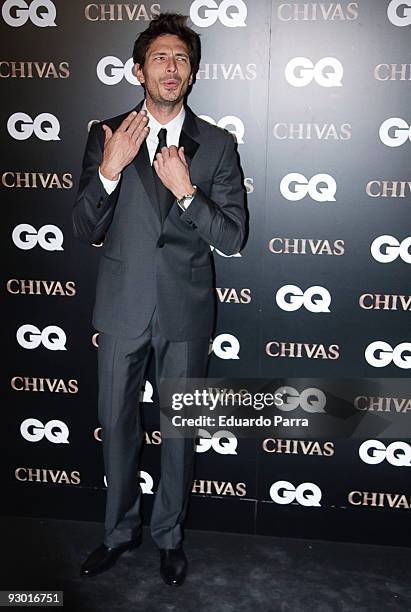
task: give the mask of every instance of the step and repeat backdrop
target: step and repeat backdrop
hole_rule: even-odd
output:
[[[202,36],[202,62],[187,105],[199,116],[235,134],[243,171],[249,219],[249,239],[241,252],[228,258],[215,249],[217,326],[210,343],[210,378],[272,378],[284,394],[283,413],[291,425],[247,440],[227,429],[217,434],[200,429],[187,528],[411,545],[411,386],[409,377],[411,366],[411,125],[410,0],[359,0],[355,2],[281,2],[262,0],[180,0],[159,2],[64,2],[60,0],[5,0],[1,10],[1,159],[3,303],[2,513],[30,516],[103,520],[106,488],[97,410],[97,331],[90,326],[100,245],[86,246],[73,238],[71,217],[88,130],[93,122],[131,110],[144,95],[131,70],[134,38],[163,10],[189,15],[189,25]],[[161,435],[155,373],[151,364],[140,399],[147,437],[138,477],[144,494],[144,520],[147,525],[160,473]],[[343,402],[359,415],[358,426],[340,436],[316,437],[304,428],[302,420]],[[382,425],[371,433],[361,426],[361,415],[373,413]],[[384,424],[394,418],[394,431]]]

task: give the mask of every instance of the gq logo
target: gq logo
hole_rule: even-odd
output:
[[[17,329],[16,337],[19,345],[26,349],[33,349],[37,348],[42,344],[46,349],[54,351],[59,350],[67,350],[65,345],[66,341],[66,334],[60,327],[51,325],[44,328],[43,331],[31,324],[24,324]]]
[[[7,129],[10,135],[17,140],[26,140],[34,134],[41,140],[45,141],[60,140],[59,136],[60,126],[58,119],[53,115],[49,113],[41,113],[33,120],[29,115],[23,112],[17,112],[10,116],[7,122]]]
[[[404,239],[401,243],[394,236],[388,235],[383,235],[374,239],[371,245],[371,254],[375,260],[381,263],[390,263],[399,257],[406,263],[411,263],[411,255],[410,251],[411,241],[411,236]]]
[[[383,144],[390,147],[397,147],[401,146],[407,142],[407,140],[411,140],[411,127],[403,118],[393,117],[385,120],[381,125],[379,129],[379,137]]]
[[[359,455],[362,461],[369,464],[374,465],[381,463],[385,460],[392,465],[399,467],[411,467],[411,447],[408,443],[397,441],[390,443],[387,447],[379,440],[368,440],[363,442],[359,448]]]
[[[36,442],[40,441],[45,437],[50,442],[57,444],[68,443],[69,430],[67,426],[63,421],[57,420],[52,420],[44,425],[42,422],[35,418],[28,418],[21,423],[20,430],[21,435],[29,442]]]
[[[287,385],[276,390],[276,393],[281,393],[283,404],[275,406],[280,410],[285,412],[289,412],[296,409],[299,405],[305,412],[312,413],[325,413],[324,409],[326,404],[326,397],[323,391],[317,388],[306,388],[300,393],[294,388]]]
[[[301,200],[308,195],[315,201],[320,202],[335,201],[336,188],[337,188],[335,179],[328,174],[322,173],[317,174],[308,180],[303,174],[297,173],[290,173],[283,177],[280,183],[280,191],[284,198],[291,201],[297,201]]]
[[[34,0],[29,4],[24,0],[7,0],[3,3],[2,10],[2,17],[7,24],[13,27],[19,27],[23,25],[29,20],[36,26],[43,27],[56,26],[55,20],[56,18],[56,10],[55,6],[51,0]]]
[[[310,287],[304,292],[297,285],[285,285],[278,290],[276,294],[276,303],[282,310],[289,311],[295,311],[299,309],[303,306],[309,311],[315,313],[330,312],[331,295],[327,289],[321,286],[314,286]],[[286,299],[288,295],[290,297]]]
[[[142,493],[145,494],[153,494],[153,485],[154,485],[152,476],[148,472],[141,470],[138,474],[138,478]],[[104,483],[107,488],[107,478],[104,474]]]
[[[222,430],[215,432],[212,436],[206,429],[199,429],[196,444],[196,452],[201,453],[207,452],[211,448],[219,454],[237,454],[236,450],[238,442],[236,436],[231,432],[227,430]]]
[[[393,362],[398,367],[402,369],[411,369],[411,355],[404,356],[404,353],[411,353],[411,342],[404,342],[399,344],[393,348],[390,344],[384,341],[375,341],[367,346],[364,353],[366,361],[373,367],[385,367]]]
[[[194,0],[190,7],[190,18],[193,23],[199,27],[208,27],[214,25],[217,19],[221,22],[223,26],[232,28],[237,27],[246,27],[245,21],[247,16],[247,6],[243,0],[224,0],[219,4],[214,0]],[[234,11],[228,10],[234,8]]]
[[[238,339],[234,336],[230,334],[219,334],[214,340],[211,345],[211,350],[210,348],[209,355],[212,351],[218,357],[225,360],[234,359],[239,359],[238,353],[239,355],[240,345]]]
[[[343,68],[342,64],[338,59],[331,57],[325,57],[321,59],[315,64],[308,58],[304,57],[295,57],[288,62],[285,68],[285,76],[288,83],[295,87],[304,87],[310,84],[313,80],[320,86],[329,88],[342,86]]]
[[[105,84],[110,85],[117,85],[124,77],[131,85],[141,85],[140,83],[133,73],[133,67],[134,65],[133,58],[128,59],[125,64],[116,56],[105,56],[98,62],[96,70],[99,80]]]
[[[287,481],[276,481],[270,488],[270,497],[275,503],[283,505],[290,504],[295,501],[303,506],[310,507],[315,506],[319,507],[322,496],[321,490],[317,485],[308,482],[302,483],[296,487],[291,483]]]
[[[12,240],[17,247],[23,250],[29,250],[33,248],[38,244],[45,250],[49,251],[64,250],[62,246],[63,242],[63,233],[57,226],[48,224],[43,226],[37,231],[32,225],[23,223],[16,226],[12,233]]]
[[[232,126],[235,128],[232,130],[227,130],[233,134],[238,144],[244,144],[244,134],[245,130],[243,122],[239,118],[235,116],[227,115],[223,117],[217,122],[211,117],[206,115],[199,115],[199,117],[211,124],[216,125],[221,128],[226,129],[228,128],[225,126]]]
[[[387,14],[390,21],[393,25],[401,27],[407,26],[411,24],[411,2],[402,0],[391,0],[387,8]]]

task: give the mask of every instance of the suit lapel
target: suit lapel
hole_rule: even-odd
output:
[[[200,145],[198,140],[199,132],[196,122],[196,117],[188,105],[185,105],[185,117],[180,135],[179,146],[184,146],[184,150],[188,165],[190,166],[193,159]]]

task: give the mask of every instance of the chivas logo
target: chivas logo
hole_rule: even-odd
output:
[[[396,310],[407,311],[411,310],[411,295],[382,294],[362,294],[359,299],[359,306],[364,309],[373,310]]]
[[[85,8],[85,18],[90,21],[149,21],[160,15],[160,4],[153,4],[148,8],[145,4],[129,3],[124,4],[118,3],[98,3],[94,4],[88,4]]]
[[[275,237],[270,240],[268,246],[270,252],[274,254],[325,255],[334,256],[332,255],[340,256],[344,254],[344,240],[338,239],[331,243],[328,239],[294,238],[288,238]]]
[[[306,440],[286,439],[278,439],[268,438],[262,441],[262,449],[267,453],[286,454],[300,454],[308,456],[324,456],[329,457],[334,455],[334,442],[323,442]]]
[[[71,173],[65,173],[61,175],[56,173],[36,172],[19,172],[7,171],[2,173],[1,180],[3,186],[9,188],[39,188],[50,189],[54,188],[61,189],[71,189],[73,186],[73,177]]]
[[[197,479],[193,481],[192,489],[192,493],[204,495],[243,497],[246,495],[246,484],[242,482],[233,483],[231,482],[223,481],[201,480]]]
[[[12,294],[27,295],[67,296],[72,296],[76,295],[75,281],[68,281],[64,282],[51,280],[41,280],[9,279],[6,284],[7,291]]]
[[[62,379],[37,377],[33,377],[13,376],[10,382],[11,388],[15,391],[44,392],[65,393],[75,394],[78,393],[78,381],[75,379],[70,379],[66,381]]]
[[[387,412],[406,413],[411,410],[411,398],[383,397],[377,397],[357,396],[354,401],[354,405],[358,410],[365,411]]]
[[[217,80],[221,79],[226,80],[255,80],[257,77],[257,66],[253,63],[247,64],[243,67],[240,63],[232,64],[202,63],[196,75],[196,79],[203,80]]]
[[[56,79],[60,78],[65,79],[70,76],[69,62],[60,62],[57,66],[51,61],[4,61],[0,61],[0,78],[32,78],[47,79],[49,78]]]
[[[382,508],[407,509],[411,509],[411,500],[405,494],[399,493],[372,492],[364,491],[351,491],[348,495],[348,502],[352,505],[360,506],[358,505]]]
[[[294,2],[288,3],[280,3],[277,9],[277,16],[279,20],[284,21],[298,20],[309,21],[349,21],[358,19],[359,2],[339,3],[314,2],[306,3]]]
[[[290,139],[288,140],[347,140],[351,139],[351,124],[345,123],[339,125],[324,123],[325,124],[309,123],[275,123],[273,129],[273,137],[280,140]]]
[[[216,288],[217,297],[221,303],[228,303],[247,304],[251,302],[251,288],[242,288],[241,290],[237,290],[234,288]]]
[[[15,479],[22,482],[40,482],[42,483],[76,485],[80,484],[80,472],[76,470],[70,471],[45,468],[38,468],[18,467],[15,471]]]
[[[330,345],[327,347],[323,344],[291,342],[285,342],[271,341],[266,344],[265,351],[268,357],[274,357],[298,358],[321,359],[327,359],[334,360],[339,358],[339,345]]]

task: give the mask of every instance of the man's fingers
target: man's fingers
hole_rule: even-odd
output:
[[[105,124],[104,123],[102,127],[105,133],[105,143],[111,138],[113,134],[111,128]]]
[[[157,168],[161,173],[164,169],[164,157],[163,153],[157,153],[154,159],[156,159],[155,160],[157,164]],[[163,147],[162,151],[164,151],[166,149]]]
[[[147,125],[148,121],[148,119],[146,116],[139,113],[133,120],[127,129],[126,132],[130,137],[130,138],[134,138],[135,136],[136,131],[140,131],[143,127]]]
[[[141,133],[145,134],[149,132],[149,129],[146,121],[141,120],[139,123],[134,125],[135,126],[130,126],[129,130],[125,133],[130,136],[131,140],[135,143],[140,136]]]
[[[147,126],[143,126],[141,130],[142,131],[137,132],[137,130],[134,134],[132,139],[136,146],[140,146],[141,144],[149,134],[149,129]]]
[[[180,159],[187,168],[188,165],[185,158],[184,152],[184,148],[182,145],[178,150],[178,155]]]
[[[135,118],[137,116],[137,112],[136,111],[132,111],[122,122],[118,128],[118,130],[122,131],[126,131],[126,130]]]
[[[163,159],[162,161],[169,158],[170,156],[170,149],[167,147],[162,147],[161,149],[161,153],[163,157]]]
[[[153,166],[158,176],[159,176],[159,173],[160,167],[158,159],[155,158],[153,161]]]

